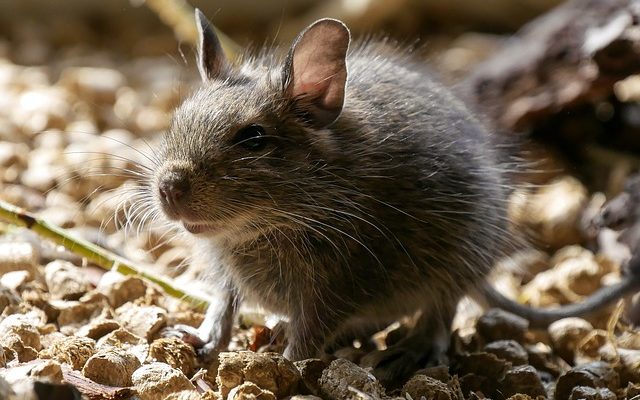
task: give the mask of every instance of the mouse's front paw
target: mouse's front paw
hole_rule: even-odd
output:
[[[191,344],[194,348],[199,349],[203,347],[209,343],[210,339],[208,336],[202,335],[198,329],[188,325],[180,324],[175,325],[167,327],[163,329],[160,333],[161,337],[173,338],[177,338],[183,341],[188,344]]]

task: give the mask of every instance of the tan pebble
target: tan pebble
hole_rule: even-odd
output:
[[[255,353],[247,351],[239,352],[223,352],[219,354],[216,383],[222,396],[226,398],[231,389],[245,382],[251,382],[263,389],[269,390],[279,398],[295,393],[300,379],[300,375],[294,364],[277,353]]]
[[[15,122],[4,117],[0,115],[0,140],[6,141],[17,142],[24,140],[24,136]],[[9,98],[12,96],[7,96],[5,97]]]
[[[84,323],[99,313],[99,306],[96,304],[86,304],[78,301],[56,300],[50,300],[49,304],[53,307],[58,310],[57,322],[61,326]]]
[[[54,360],[44,360],[43,362],[35,366],[30,372],[30,376],[38,380],[42,380],[58,384],[62,383],[63,379],[63,375],[62,368],[60,363]]]
[[[449,400],[455,398],[455,397],[448,385],[436,379],[423,375],[418,374],[414,376],[406,382],[402,389],[402,393],[406,396],[408,395],[413,399],[419,399],[423,397],[428,399]]]
[[[40,334],[38,330],[38,327],[42,326],[42,322],[34,319],[24,314],[14,314],[4,318],[0,324],[0,342],[5,346],[4,340],[12,335],[16,335],[23,342],[25,346],[33,347],[37,350],[41,350]]]
[[[20,179],[21,183],[28,187],[39,191],[43,193],[53,188],[56,184],[56,180],[59,175],[55,168],[48,166],[30,166],[21,174]]]
[[[170,394],[163,399],[165,400],[201,400],[201,397],[198,391],[192,390],[182,390],[184,391],[177,392]]]
[[[200,400],[223,400],[220,394],[219,393],[212,390],[208,390],[203,393],[201,393],[201,397]]]
[[[69,365],[76,370],[80,370],[86,362],[95,352],[95,343],[92,339],[81,337],[64,337],[54,342],[47,348],[40,352],[40,357],[43,358],[52,359]]]
[[[0,275],[13,271],[22,270],[27,270],[34,274],[37,272],[36,269],[38,263],[39,255],[37,250],[30,242],[6,242],[4,243],[0,243]]]
[[[58,88],[52,87],[27,90],[21,93],[13,114],[14,120],[23,130],[26,134],[33,135],[47,129],[57,128],[63,129],[69,117],[71,110],[70,99],[67,92]]]
[[[27,270],[20,270],[18,271],[13,271],[5,273],[0,277],[0,285],[13,290],[16,290],[28,282],[32,281],[34,277],[33,277],[31,272]]]
[[[176,338],[162,338],[154,341],[149,348],[149,358],[155,361],[163,362],[174,368],[179,369],[188,377],[193,375],[197,362],[197,357],[193,347],[190,345]]]
[[[136,370],[133,374],[131,378],[141,400],[156,400],[173,393],[188,390],[195,390],[195,388],[182,372],[163,363],[155,362],[150,364],[144,365]]]
[[[567,360],[573,360],[577,349],[581,345],[588,335],[592,333],[594,329],[590,322],[580,318],[565,318],[560,320],[556,321],[549,325],[548,330],[554,348],[561,357]]]
[[[135,127],[142,132],[153,132],[166,130],[168,128],[170,120],[170,114],[151,107],[143,107],[135,116]]]
[[[97,135],[101,132],[97,125],[96,121],[89,119],[78,119],[68,123],[64,131],[67,138],[67,143],[78,142],[93,142],[97,139]]]
[[[60,78],[59,84],[78,94],[81,97],[93,102],[108,103],[114,103],[117,91],[126,84],[126,79],[124,75],[115,69],[88,67],[71,67],[64,70]]]
[[[95,318],[97,319],[92,319],[89,323],[79,328],[75,335],[79,336],[88,337],[92,339],[97,340],[107,334],[120,328],[120,324],[113,319],[103,318]]]
[[[129,302],[116,309],[116,319],[126,329],[139,336],[149,339],[162,328],[166,325],[166,310],[156,306],[139,306]]]
[[[204,319],[204,313],[198,312],[191,310],[184,310],[170,313],[168,317],[168,321],[167,325],[171,326],[173,325],[182,324],[198,328],[202,323]]]
[[[128,302],[131,302],[145,295],[147,287],[146,282],[139,278],[130,276],[124,276],[116,272],[112,272],[110,271],[102,276],[97,286],[99,291],[107,296],[109,303],[112,307],[117,308]]]
[[[51,262],[45,266],[45,279],[50,292],[53,298],[59,299],[72,300],[78,299],[90,289],[90,285],[82,269],[75,266],[70,262],[59,260]]]
[[[581,239],[581,233],[579,229],[579,222],[582,212],[588,203],[587,190],[576,178],[565,176],[555,180],[532,193],[522,190],[515,191],[511,196],[509,210],[510,218],[515,224],[524,228],[537,240],[556,249],[569,244],[578,243]]]
[[[20,303],[20,299],[14,291],[0,284],[0,314],[9,306],[14,306]]]
[[[128,387],[132,385],[131,377],[134,371],[140,367],[141,363],[135,356],[121,349],[113,348],[100,350],[89,358],[82,369],[82,372],[84,376],[98,383],[110,386]]]
[[[354,399],[358,398],[354,389],[374,398],[383,398],[385,393],[384,389],[378,380],[369,372],[347,360],[338,359],[331,362],[329,366],[324,370],[320,379],[319,378],[320,393],[322,397],[345,399]]]
[[[0,199],[20,207],[31,210],[41,209],[44,205],[44,197],[41,192],[21,185],[9,184],[5,184],[0,192]]]
[[[0,167],[9,167],[15,165],[25,168],[29,152],[29,148],[26,144],[22,143],[0,142]]]
[[[137,91],[128,87],[123,87],[118,90],[116,94],[116,100],[114,104],[113,109],[115,116],[121,120],[129,122],[134,118],[138,111],[142,108],[143,104]]]
[[[314,395],[294,395],[289,398],[289,400],[322,400],[321,398]]]
[[[59,129],[52,129],[41,132],[34,139],[33,144],[34,148],[43,148],[63,150],[67,143],[66,133]]]
[[[601,278],[611,270],[612,266],[604,261],[600,261],[593,253],[579,246],[568,246],[557,252],[551,260],[552,268],[539,274],[526,285],[524,286],[522,294],[530,304],[539,307],[546,307],[568,302],[576,302],[595,291],[600,287]]]
[[[133,354],[142,362],[143,362],[147,359],[149,350],[149,345],[145,339],[130,332],[123,328],[120,328],[107,334],[98,340],[97,345],[98,350],[100,350],[111,347],[121,348]]]
[[[25,344],[22,339],[23,338],[16,333],[12,332],[5,335],[0,339],[0,345],[7,349],[11,349],[15,354],[19,362],[23,363],[28,362],[34,360],[38,357],[38,351],[32,347]]]
[[[41,339],[42,348],[45,349],[49,347],[54,343],[61,339],[63,339],[67,336],[58,331],[57,331],[52,332],[47,334],[42,334]]]
[[[232,389],[231,390],[226,398],[228,400],[277,400],[276,396],[270,391],[262,388],[251,382],[246,382]]]

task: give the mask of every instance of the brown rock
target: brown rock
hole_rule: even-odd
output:
[[[537,372],[531,365],[524,365],[515,367],[508,371],[503,379],[500,383],[501,390],[501,394],[508,396],[518,394],[526,394],[532,397],[542,396],[545,397],[546,395],[545,389]]]
[[[73,369],[78,370],[82,369],[87,360],[95,353],[95,342],[89,338],[75,337],[63,337],[51,344],[51,346],[41,351],[39,355],[41,358],[52,359],[70,365]]]
[[[500,358],[510,362],[514,365],[522,365],[528,363],[528,355],[524,347],[514,340],[500,340],[489,343],[485,346],[484,351],[494,354]]]
[[[0,243],[0,275],[13,271],[24,270],[30,271],[34,277],[37,272],[36,268],[38,264],[39,255],[36,248],[30,242],[6,242],[4,243]]]
[[[223,352],[219,354],[216,382],[221,395],[226,398],[231,390],[245,382],[250,382],[273,393],[278,399],[295,393],[300,379],[300,375],[294,364],[276,353],[255,353],[247,351],[240,352]]]
[[[594,388],[608,388],[614,391],[619,389],[620,382],[618,373],[609,365],[603,362],[594,362],[575,367],[561,376],[558,380],[555,391],[555,398],[558,400],[566,400],[570,398],[573,388],[580,386],[586,386]]]
[[[170,394],[186,390],[193,391],[195,388],[181,371],[172,368],[166,364],[155,362],[143,366],[139,368],[132,374],[131,378],[141,400],[152,400],[163,399]]]
[[[123,328],[120,328],[104,336],[98,340],[97,345],[98,350],[108,349],[110,347],[115,347],[126,351],[136,356],[141,363],[147,359],[149,351],[149,346],[146,340],[130,332]]]
[[[376,399],[384,396],[385,390],[375,377],[364,369],[349,361],[341,359],[338,359],[331,362],[329,366],[324,370],[319,381],[321,396],[332,399],[358,399],[362,398],[358,392],[361,392]]]
[[[277,400],[276,396],[268,390],[261,388],[255,384],[251,382],[245,382],[240,385],[235,387],[231,390],[226,398],[229,400]]]
[[[90,289],[90,285],[81,269],[66,261],[57,260],[46,265],[45,270],[45,279],[52,297],[56,299],[71,300],[77,300]]]
[[[141,363],[135,356],[121,349],[114,348],[100,350],[87,360],[82,370],[84,376],[98,383],[110,386],[128,387],[132,385],[131,377],[134,371],[140,367]]]
[[[413,399],[417,399],[424,398],[438,400],[449,400],[457,398],[448,385],[438,380],[425,375],[417,374],[407,381],[401,391],[406,398],[408,394]]]
[[[53,383],[59,384],[63,382],[63,374],[61,365],[59,362],[52,360],[46,360],[41,363],[37,364],[30,372],[30,376],[38,380],[44,380]]]
[[[139,306],[129,302],[120,307],[116,311],[116,319],[122,326],[131,332],[148,340],[154,336],[160,329],[166,325],[166,318],[167,312],[162,308],[155,306]]]
[[[500,309],[490,309],[478,320],[476,328],[485,341],[490,342],[500,340],[513,340],[519,343],[523,341],[529,325],[528,320]]]
[[[162,338],[154,341],[149,348],[149,357],[155,361],[164,362],[172,367],[180,370],[188,377],[193,375],[197,362],[197,357],[193,347],[179,339],[175,338]]]

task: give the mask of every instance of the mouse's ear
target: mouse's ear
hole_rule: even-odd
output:
[[[195,18],[199,36],[197,56],[198,69],[203,81],[224,78],[227,74],[229,70],[229,64],[225,56],[218,38],[211,24],[202,12],[198,8],[195,11]]]
[[[298,35],[288,53],[283,72],[284,76],[285,94],[296,101],[315,126],[320,127],[326,126],[333,122],[341,113],[344,101],[347,75],[346,56],[350,41],[350,33],[347,27],[340,21],[333,19],[321,19],[311,25]]]

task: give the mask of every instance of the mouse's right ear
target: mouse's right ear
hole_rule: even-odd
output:
[[[198,69],[203,81],[225,78],[229,71],[229,63],[224,53],[219,40],[211,24],[202,12],[199,9],[195,9],[195,18],[199,36],[197,56]]]
[[[283,74],[284,91],[286,96],[294,100],[298,108],[309,117],[309,121],[316,127],[322,128],[330,124],[337,119],[343,108],[347,75],[346,57],[350,41],[350,33],[347,27],[340,21],[330,18],[318,20],[298,35],[290,49],[286,59]]]

